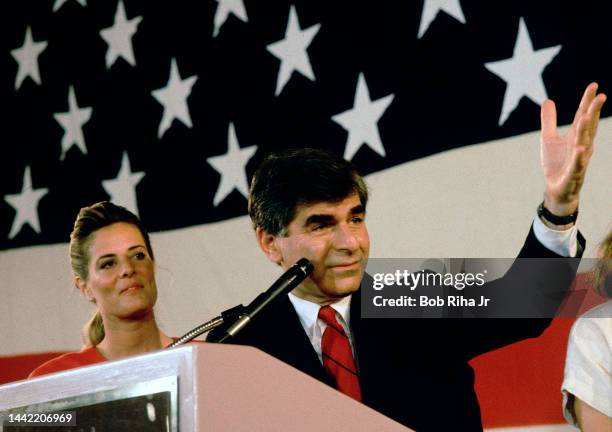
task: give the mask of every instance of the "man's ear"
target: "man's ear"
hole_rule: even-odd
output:
[[[278,239],[276,235],[270,234],[265,231],[259,226],[256,230],[256,237],[260,247],[269,260],[275,263],[280,265],[282,261],[282,254],[279,248],[277,243]]]

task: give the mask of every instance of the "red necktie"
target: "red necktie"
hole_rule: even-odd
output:
[[[325,306],[320,309],[318,317],[327,324],[322,339],[322,349],[323,363],[326,370],[335,380],[337,389],[342,392],[355,399],[361,402],[361,392],[357,373],[349,341],[342,327],[336,318],[336,311],[330,306]]]

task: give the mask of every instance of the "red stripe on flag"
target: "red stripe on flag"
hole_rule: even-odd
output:
[[[563,423],[561,386],[569,331],[575,318],[556,318],[541,337],[516,343],[478,357],[471,362],[476,372],[475,388],[479,399],[484,427],[496,427]]]
[[[562,395],[560,390],[563,378],[568,338],[570,329],[576,318],[556,318],[541,337],[520,342],[477,357],[471,363],[475,370],[475,388],[479,399],[484,427],[498,427],[565,423],[562,413]],[[606,300],[589,287],[588,280],[584,274],[578,274],[576,282],[571,289],[573,293],[561,307],[560,316],[578,316]]]

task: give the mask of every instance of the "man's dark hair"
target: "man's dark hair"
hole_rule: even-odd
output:
[[[353,164],[333,153],[319,149],[301,148],[271,154],[266,157],[254,174],[250,189],[248,209],[254,228],[260,227],[269,234],[280,235],[285,234],[285,230],[294,217],[297,206],[319,202],[339,202],[353,193],[358,193],[362,206],[366,207],[368,196],[367,186]]]

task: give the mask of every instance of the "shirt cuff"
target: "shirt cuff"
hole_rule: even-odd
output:
[[[570,229],[559,231],[548,228],[537,215],[534,219],[533,226],[535,236],[542,245],[559,255],[567,257],[575,257],[577,254],[577,236],[578,230],[575,224]]]

